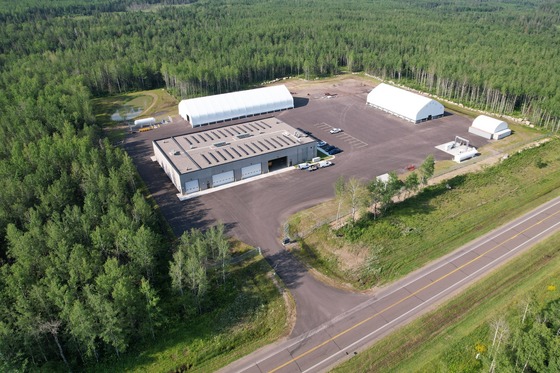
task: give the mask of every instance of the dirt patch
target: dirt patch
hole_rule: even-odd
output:
[[[295,79],[289,80],[284,83],[291,92],[293,96],[311,99],[316,99],[335,100],[342,96],[353,96],[367,93],[378,84],[373,79],[364,77],[359,75],[342,75],[326,80],[314,80],[310,81],[301,79]]]

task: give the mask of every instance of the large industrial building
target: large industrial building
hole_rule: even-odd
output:
[[[156,140],[153,143],[155,158],[181,194],[187,194],[237,181],[304,162],[316,156],[316,142],[280,120],[274,117]]]
[[[469,132],[487,139],[491,139],[498,140],[508,136],[511,134],[511,130],[509,128],[507,123],[498,119],[493,118],[485,115],[481,115],[474,119],[473,124],[469,128]]]
[[[179,104],[179,115],[194,127],[262,114],[294,108],[294,101],[291,94],[285,85],[274,86],[230,93],[216,95],[183,100]]]
[[[402,89],[383,83],[381,83],[370,92],[367,97],[367,104],[413,123],[418,123],[444,116],[444,108],[442,104],[430,98]]]

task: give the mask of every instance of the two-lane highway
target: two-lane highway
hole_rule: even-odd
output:
[[[248,373],[275,372],[314,372],[321,371],[352,355],[362,348],[384,336],[394,329],[419,316],[435,304],[450,296],[519,253],[560,228],[560,198],[556,198],[531,212],[469,244],[451,254],[377,293],[373,298],[348,311],[327,323],[305,334],[277,345],[273,348],[259,351],[225,368],[223,372],[244,372]]]

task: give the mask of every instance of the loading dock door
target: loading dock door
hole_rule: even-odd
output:
[[[212,186],[215,187],[229,183],[234,181],[234,170],[215,175],[212,176]]]
[[[196,180],[194,180],[186,182],[185,183],[184,193],[187,194],[198,192],[200,189],[198,179]]]
[[[241,178],[244,179],[254,176],[259,175],[262,173],[261,164],[259,163],[257,164],[245,167],[241,169]]]

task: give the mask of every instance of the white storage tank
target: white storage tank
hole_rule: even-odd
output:
[[[155,125],[156,121],[156,119],[152,117],[147,118],[139,119],[138,119],[134,121],[134,126],[144,127],[152,125]]]

